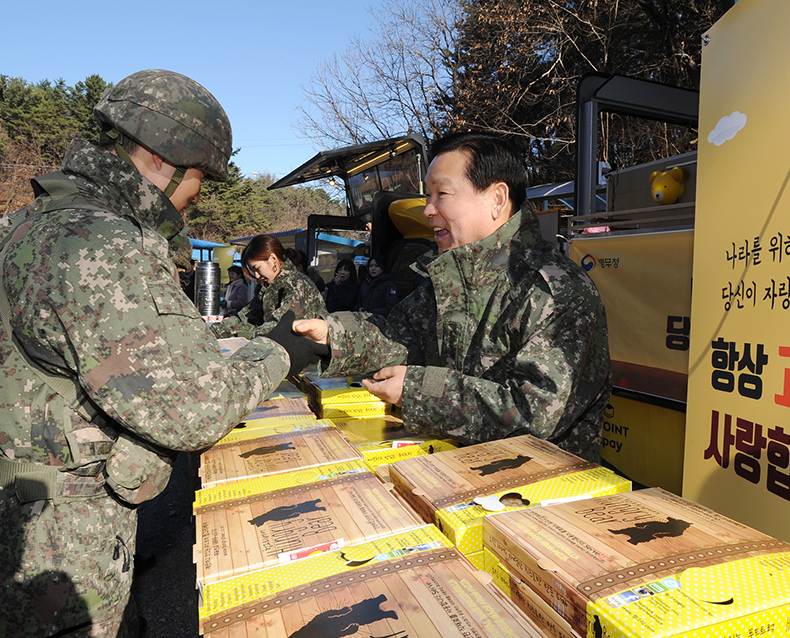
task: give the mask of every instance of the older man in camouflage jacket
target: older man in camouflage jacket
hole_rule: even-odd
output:
[[[68,151],[61,171],[35,179],[36,202],[0,220],[2,279],[0,283],[0,370],[0,402],[0,636],[129,636],[138,633],[130,597],[136,529],[135,505],[156,495],[167,484],[175,451],[195,451],[214,443],[264,400],[288,370],[288,352],[267,338],[256,339],[226,360],[193,304],[180,289],[172,255],[184,237],[181,210],[198,197],[202,179],[227,180],[227,163],[232,150],[230,125],[223,109],[209,92],[189,78],[163,70],[135,73],[107,90],[93,111],[103,128],[104,147],[74,141]]]
[[[408,430],[449,436],[472,443],[529,433],[556,443],[561,447],[588,460],[599,461],[602,412],[610,396],[611,374],[604,309],[596,288],[584,271],[541,239],[536,216],[526,200],[525,174],[519,156],[510,146],[492,135],[460,134],[436,142],[426,181],[426,212],[441,254],[418,263],[417,271],[429,280],[394,308],[387,319],[356,313],[334,313],[325,320],[296,322],[295,330],[331,347],[331,359],[321,372],[327,376],[375,372],[373,381],[364,381],[366,388],[381,399],[401,406]]]

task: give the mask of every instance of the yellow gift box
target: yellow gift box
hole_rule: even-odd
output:
[[[433,549],[452,546],[446,537],[433,525],[425,525],[415,529],[366,542],[311,556],[295,562],[291,562],[209,584],[202,587],[202,603],[199,609],[199,618],[202,626],[203,620],[238,605],[242,605],[315,580],[352,571],[364,565],[369,565]]]
[[[258,438],[302,431],[315,428],[328,427],[334,427],[334,422],[325,419],[319,420],[314,417],[297,416],[293,417],[276,417],[244,421],[238,425],[215,445],[223,445],[234,444]]]
[[[361,459],[331,464],[283,473],[220,484],[212,487],[196,490],[193,508],[204,506],[224,501],[244,498],[272,491],[304,485],[341,476],[369,471]]]
[[[310,407],[306,398],[280,398],[278,399],[268,399],[261,404],[258,408],[245,417],[244,421],[273,418],[274,417],[310,416],[314,417],[314,413]]]
[[[441,509],[436,513],[437,525],[459,549],[462,553],[467,554],[483,551],[483,518],[495,511],[512,511],[554,502],[561,500],[589,498],[631,491],[631,483],[608,469],[598,466],[590,469],[563,475],[525,485],[512,487],[485,497],[479,497],[475,500]]]
[[[599,498],[493,515],[484,518],[484,543],[533,592],[558,613],[577,634],[613,638],[669,637],[722,638],[788,635],[790,624],[790,545],[723,516],[700,505],[657,488]]]
[[[258,638],[275,638],[317,636],[329,638],[344,636],[406,638],[461,638],[475,636],[518,638],[539,638],[544,636],[536,624],[520,612],[506,596],[490,583],[490,578],[477,570],[453,548],[442,547],[363,566],[352,571],[323,578],[239,605],[204,619],[201,628],[207,637],[254,636]]]
[[[215,445],[202,453],[199,474],[203,487],[210,487],[218,484],[287,472],[358,459],[362,460],[362,455],[333,427],[323,427],[257,438],[231,444]]]
[[[371,417],[389,415],[395,411],[394,407],[390,404],[379,400],[361,403],[341,403],[325,405],[310,402],[310,407],[320,419],[343,420],[354,418]]]
[[[318,404],[324,405],[358,403],[368,403],[378,401],[377,397],[365,390],[361,382],[363,377],[349,377],[321,378],[315,374],[305,374],[304,380],[308,398],[314,398]]]
[[[437,512],[455,506],[464,506],[478,498],[515,492],[532,504],[537,500],[561,497],[543,491],[529,495],[521,494],[525,487],[583,471],[601,467],[565,451],[550,442],[527,435],[492,441],[417,457],[394,463],[390,466],[390,477],[397,490],[428,523],[437,523]],[[561,489],[568,489],[567,497],[584,494],[575,480],[569,483],[551,483]],[[617,481],[609,475],[596,474],[608,483]],[[469,547],[468,551],[480,551],[482,545]],[[624,485],[621,490],[630,489]]]
[[[314,553],[327,551],[420,527],[422,523],[398,503],[385,486],[371,473],[365,472],[337,477],[318,482],[198,507],[194,509],[197,537],[194,552],[198,581],[205,584],[302,558]]]

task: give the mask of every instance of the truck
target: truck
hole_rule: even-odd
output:
[[[569,256],[582,266],[597,286],[606,307],[613,378],[613,395],[606,410],[602,446],[602,461],[638,485],[659,486],[680,495],[682,491],[691,319],[691,298],[697,174],[697,150],[689,151],[643,163],[601,170],[603,153],[600,147],[602,116],[613,114],[697,131],[699,112],[699,92],[617,74],[592,73],[582,78],[577,89],[577,135],[573,211],[567,217],[564,232]],[[665,182],[674,192],[657,187]]]
[[[368,257],[375,255],[383,261],[386,270],[392,273],[401,300],[414,288],[414,275],[408,267],[421,255],[434,249],[433,232],[422,212],[425,206],[424,181],[427,168],[427,142],[421,135],[412,134],[399,137],[322,151],[287,175],[271,185],[269,190],[321,180],[332,186],[343,184],[347,216],[309,215],[305,250],[310,265],[319,266],[317,239],[321,234],[351,232],[367,238]],[[323,263],[324,269],[333,267],[334,263]]]

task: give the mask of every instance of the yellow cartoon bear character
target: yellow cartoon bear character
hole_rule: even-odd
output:
[[[667,171],[655,171],[650,175],[651,189],[653,199],[659,204],[664,205],[673,204],[685,194],[685,175],[682,168],[678,167],[674,167]]]

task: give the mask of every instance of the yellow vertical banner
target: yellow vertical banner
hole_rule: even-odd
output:
[[[642,233],[614,236],[591,235],[572,239],[569,256],[583,267],[598,288],[606,310],[614,386],[680,401],[686,400],[691,303],[693,230]],[[649,191],[647,179],[645,189]]]
[[[786,0],[740,0],[708,33],[703,41],[692,311],[683,495],[748,525],[785,540],[790,540],[790,292],[790,128],[788,121],[790,107],[790,41],[790,3]]]

